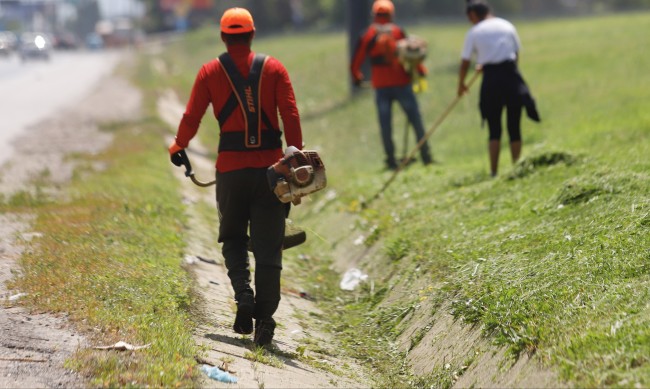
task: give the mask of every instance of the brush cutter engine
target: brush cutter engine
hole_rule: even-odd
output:
[[[295,205],[300,204],[302,197],[318,191],[326,187],[326,177],[324,164],[316,151],[310,150],[299,151],[296,147],[291,146],[286,149],[284,157],[267,169],[267,176],[271,190],[274,192],[281,202],[286,203],[292,202]]]
[[[397,42],[397,54],[401,63],[412,68],[414,68],[426,58],[428,50],[426,41],[416,36],[410,36]]]

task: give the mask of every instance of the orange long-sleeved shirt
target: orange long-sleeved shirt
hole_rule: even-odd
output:
[[[376,24],[387,24],[390,22],[380,18],[376,18],[374,24],[370,26],[360,38],[357,44],[351,64],[352,77],[359,81],[363,79],[363,74],[360,69],[367,56],[373,57],[378,54],[379,47],[369,48],[369,45],[377,35]],[[411,83],[411,79],[405,68],[399,64],[396,66],[371,64],[371,80],[373,88],[404,86]],[[403,29],[393,23],[392,28],[392,34],[396,41],[406,38],[406,34]],[[426,74],[426,69],[421,63],[416,70],[422,74]]]
[[[261,80],[260,104],[275,129],[279,129],[278,111],[282,120],[286,145],[302,149],[302,134],[299,115],[291,82],[285,67],[276,59],[269,57],[264,67]],[[176,142],[179,146],[185,148],[196,134],[209,104],[212,104],[214,116],[218,116],[232,92],[227,76],[219,61],[215,59],[203,65],[198,73],[184,114],[177,131]],[[216,168],[220,173],[247,168],[263,168],[271,165],[283,156],[282,148],[267,150],[227,151],[219,152],[216,163]],[[228,46],[228,51],[242,76],[248,77],[254,55],[249,46],[243,45]],[[238,106],[221,127],[221,133],[243,131],[245,126],[244,114]],[[262,131],[270,130],[262,123]]]

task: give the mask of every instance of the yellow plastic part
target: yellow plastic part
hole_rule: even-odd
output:
[[[428,90],[428,82],[425,77],[424,79],[423,77],[418,79],[413,82],[413,91],[417,94],[425,92]]]

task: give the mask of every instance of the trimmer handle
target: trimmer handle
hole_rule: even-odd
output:
[[[190,161],[184,148],[177,153],[177,154],[180,158],[181,164],[184,165],[185,169],[186,169],[185,174],[186,178],[194,175]]]
[[[208,182],[203,182],[196,179],[188,156],[184,148],[173,155],[173,159],[175,164],[180,167],[182,165],[186,168],[185,176],[190,178],[195,185],[202,187],[208,187],[216,184],[216,180]]]

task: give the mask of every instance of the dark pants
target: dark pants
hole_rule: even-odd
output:
[[[269,188],[265,169],[246,169],[223,173],[217,173],[217,204],[220,222],[219,233],[219,242],[223,243],[222,252],[236,298],[243,293],[251,293],[248,247],[249,231],[255,262],[255,318],[260,319],[269,318],[276,312],[280,299],[280,278],[282,267],[282,248],[285,226],[286,207]]]
[[[507,126],[510,142],[521,141],[521,119],[524,102],[523,98],[528,92],[527,88],[521,76],[518,71],[515,63],[509,61],[501,64],[491,65],[485,65],[483,69],[483,82],[481,87],[480,102],[480,106],[482,117],[488,122],[489,130],[489,140],[500,140],[502,132],[502,117],[503,109],[506,108],[507,114]]]
[[[378,88],[376,90],[375,95],[382,140],[388,164],[395,163],[395,148],[393,140],[392,125],[392,106],[394,101],[397,101],[406,115],[409,122],[413,128],[418,142],[424,137],[425,132],[417,100],[410,84],[405,86]],[[422,160],[426,163],[431,162],[431,158],[429,148],[426,142],[420,150]]]

